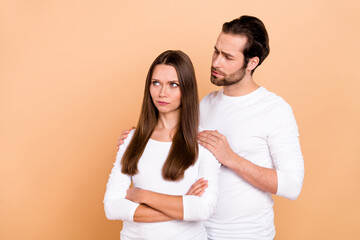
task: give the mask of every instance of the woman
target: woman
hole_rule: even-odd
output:
[[[132,239],[207,239],[205,229],[200,221],[208,218],[215,208],[218,190],[219,163],[209,151],[198,145],[196,137],[198,129],[199,119],[197,86],[193,66],[188,56],[182,52],[169,50],[162,53],[153,62],[148,72],[140,117],[137,128],[131,132],[118,152],[116,160],[108,181],[104,201],[105,212],[108,219],[115,220],[123,220],[123,227],[121,234],[121,240]],[[204,193],[194,193],[190,188],[197,180],[203,178],[208,181],[208,186]],[[132,182],[133,188],[129,189]]]

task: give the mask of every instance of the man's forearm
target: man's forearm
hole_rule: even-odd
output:
[[[233,170],[236,174],[255,187],[263,191],[272,193],[276,194],[278,185],[278,181],[277,174],[276,170],[267,168],[261,167],[241,157],[234,152],[231,148],[225,136],[215,130],[206,130],[198,133],[198,138],[200,145],[206,148],[215,156],[217,160],[225,166]]]
[[[225,166],[233,170],[236,174],[255,187],[263,191],[273,193],[271,194],[276,194],[277,190],[278,183],[277,174],[276,170],[259,166],[239,156],[235,153],[233,153],[230,160],[225,162]]]

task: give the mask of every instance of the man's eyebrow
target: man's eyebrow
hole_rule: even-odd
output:
[[[223,51],[221,51],[221,53],[227,57],[229,57],[233,58],[235,57],[231,54]],[[216,47],[217,46],[214,46],[214,50],[217,52],[220,52]]]
[[[235,58],[234,57],[232,54],[225,52],[222,51],[223,54],[227,57]]]

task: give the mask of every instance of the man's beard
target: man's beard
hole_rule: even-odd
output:
[[[221,86],[229,86],[237,83],[241,81],[244,77],[246,72],[246,68],[243,66],[237,71],[231,74],[227,75],[219,70],[216,69],[212,67],[211,70],[219,73],[225,77],[220,78],[216,77],[211,74],[211,81],[214,85]]]

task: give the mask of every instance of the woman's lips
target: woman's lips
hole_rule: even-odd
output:
[[[157,101],[159,105],[164,106],[169,104],[169,103],[161,101]]]

